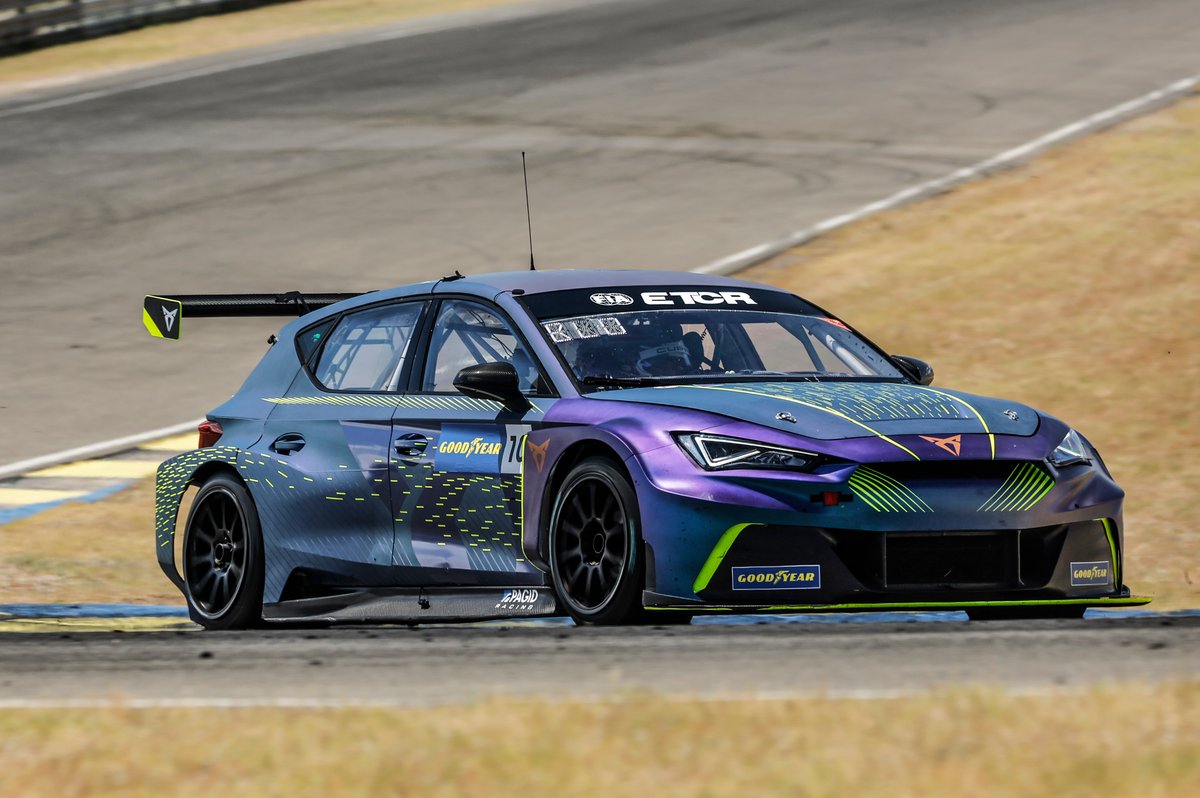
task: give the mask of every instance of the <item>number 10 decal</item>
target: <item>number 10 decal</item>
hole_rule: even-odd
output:
[[[504,425],[504,447],[501,455],[500,472],[506,474],[520,474],[523,454],[525,437],[532,429],[530,425]]]

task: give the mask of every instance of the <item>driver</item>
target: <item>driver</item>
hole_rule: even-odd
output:
[[[625,324],[627,334],[622,336],[605,336],[583,342],[577,358],[577,371],[582,375],[622,377],[666,377],[698,373],[698,367],[686,342],[680,323],[645,320],[642,324]]]

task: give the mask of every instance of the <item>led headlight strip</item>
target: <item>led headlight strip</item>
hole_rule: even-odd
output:
[[[677,433],[674,438],[699,466],[707,470],[746,468],[797,470],[806,468],[817,459],[818,455],[804,451],[741,439],[698,433]]]

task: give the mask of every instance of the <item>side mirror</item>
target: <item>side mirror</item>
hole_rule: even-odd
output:
[[[512,364],[507,362],[495,362],[468,366],[459,371],[453,382],[455,388],[464,395],[474,398],[487,399],[501,402],[507,409],[518,411],[528,408],[531,404],[520,390],[518,376]]]
[[[927,363],[916,358],[899,355],[894,355],[890,358],[905,376],[920,385],[929,385],[933,382],[934,376],[933,368]]]

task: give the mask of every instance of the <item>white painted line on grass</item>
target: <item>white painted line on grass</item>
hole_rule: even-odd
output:
[[[475,706],[489,700],[521,700],[529,697],[527,693],[501,691],[484,696],[468,697],[458,700],[438,700],[403,698],[319,698],[295,696],[263,697],[164,697],[144,698],[126,697],[46,699],[0,698],[0,710],[93,709],[234,709],[257,708],[342,709],[412,709],[457,706],[466,707]],[[974,681],[941,683],[919,687],[897,688],[842,688],[799,690],[728,692],[701,694],[684,691],[672,693],[654,693],[654,699],[692,703],[725,703],[755,701],[771,702],[803,700],[848,701],[871,701],[922,698],[935,694],[963,690],[997,692],[1009,697],[1026,698],[1078,695],[1102,685],[1111,686],[1122,682],[1110,681],[1069,684],[1031,683],[1006,685],[983,681]],[[603,695],[537,695],[539,699],[549,697],[560,703],[593,704],[626,704],[643,700],[642,688],[635,694],[626,689]]]
[[[1200,74],[1176,82],[1067,125],[970,166],[958,169],[942,177],[904,189],[890,196],[837,216],[832,217],[773,241],[765,242],[693,269],[696,273],[715,274],[729,274],[759,263],[828,232],[886,210],[943,192],[955,186],[1013,165],[1050,147],[1084,134],[1093,132],[1193,91],[1200,85]]]

